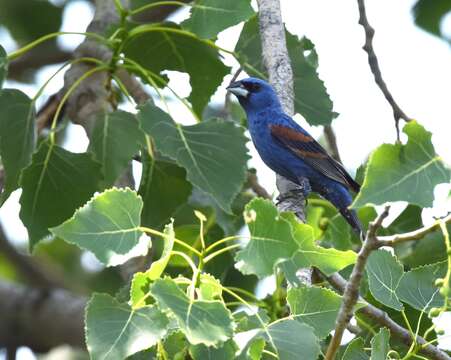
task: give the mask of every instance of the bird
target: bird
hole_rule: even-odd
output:
[[[304,129],[283,111],[281,103],[273,87],[267,82],[258,78],[251,77],[232,82],[226,90],[236,96],[247,116],[249,133],[256,149],[265,164],[275,172],[303,188],[305,192],[305,199],[313,191],[332,203],[355,231],[362,237],[362,226],[355,211],[349,207],[352,202],[351,191],[358,193],[361,186],[352,178],[340,163],[333,159],[321,145]]]

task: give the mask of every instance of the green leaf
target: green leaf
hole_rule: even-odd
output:
[[[315,334],[321,339],[326,337],[335,327],[335,323],[342,301],[342,297],[338,295],[334,292],[328,289],[319,287],[300,287],[298,288],[291,288],[288,292],[287,297],[287,301],[290,307],[291,313],[296,320],[311,326],[314,330]],[[361,308],[364,304],[358,303],[354,310]]]
[[[199,288],[197,293],[199,299],[204,300],[220,300],[222,295],[222,286],[220,281],[211,275],[206,273],[201,273],[199,280],[200,281]]]
[[[428,312],[433,307],[439,307],[443,306],[444,300],[439,292],[439,288],[434,285],[435,280],[445,276],[447,269],[447,261],[419,267],[405,273],[401,280],[397,290],[397,294],[400,300],[407,303],[416,309],[421,311]]]
[[[242,21],[245,21],[254,14],[252,7],[249,0],[238,0],[227,2],[222,1],[224,0],[196,0],[191,8],[191,16],[181,24],[182,27],[196,34],[201,38],[214,38],[221,31]]]
[[[293,70],[295,99],[294,97],[295,111],[301,114],[312,125],[324,125],[329,124],[337,115],[332,109],[333,105],[328,94],[323,82],[319,77],[317,71],[317,55],[313,43],[307,38],[300,39],[286,30],[287,46]],[[235,50],[239,55],[241,63],[250,75],[260,77],[265,73],[262,58],[261,44],[260,40],[257,17],[253,17],[244,26],[237,44]]]
[[[318,338],[315,335],[312,328],[295,320],[289,319],[281,319],[283,320],[276,321],[269,325],[264,333],[265,338],[275,349],[280,360],[299,360],[299,354],[302,354],[302,359],[316,360],[320,353],[320,347]]]
[[[230,312],[221,301],[211,301],[195,300],[189,299],[173,280],[167,278],[163,279],[157,279],[151,288],[151,293],[158,303],[159,307],[170,312],[177,320],[180,327],[185,334],[188,340],[192,345],[203,344],[207,346],[215,346],[231,338],[233,334],[233,320]]]
[[[328,223],[327,228],[321,241],[325,243],[329,244],[338,250],[347,250],[352,248],[351,235],[351,229],[349,225],[345,219],[341,214],[335,214],[332,218],[328,219]]]
[[[125,169],[132,159],[138,152],[144,140],[144,136],[134,115],[123,111],[117,111],[112,113],[105,113],[97,117],[91,139],[89,149],[94,155],[95,159],[101,163],[104,176],[104,187],[108,187],[112,186]]]
[[[98,182],[101,176],[99,164],[92,159],[90,154],[78,154],[72,153],[45,140],[39,147],[37,152],[33,155],[31,164],[22,171],[21,185],[23,190],[20,200],[21,207],[20,217],[27,228],[30,240],[30,248],[33,249],[38,242],[49,233],[48,229],[59,224],[73,215],[74,211],[89,199],[96,190]]]
[[[177,25],[167,23],[158,30],[145,32],[131,38],[127,43],[124,49],[125,56],[136,61],[142,66],[155,73],[159,73],[164,70],[172,70],[184,72],[189,74],[192,91],[188,99],[191,103],[195,112],[200,115],[211,97],[221,83],[225,75],[229,73],[229,68],[224,65],[220,59],[218,51],[210,46],[200,39],[194,37],[188,32],[172,32],[172,30],[181,30]]]
[[[3,47],[0,44],[0,89],[2,88],[4,80],[6,79],[7,73],[8,63],[7,54]]]
[[[214,347],[212,346],[208,347],[202,344],[195,345],[191,345],[189,350],[191,357],[195,360],[231,360],[235,359],[235,354],[237,347],[235,343],[230,339],[223,344],[218,347]]]
[[[365,344],[363,339],[359,337],[358,338],[354,338],[347,346],[342,358],[342,360],[369,360],[370,358],[366,352],[365,353],[364,346]]]
[[[251,238],[244,248],[236,254],[236,267],[244,274],[254,274],[260,277],[268,276],[273,274],[276,263],[281,260],[290,258],[298,248],[292,234],[292,229],[289,222],[280,216],[276,208],[271,201],[259,198],[255,198],[246,206],[244,216],[250,232]]]
[[[358,254],[350,250],[346,251],[341,251],[331,248],[324,248],[316,244],[314,233],[312,227],[299,222],[293,213],[286,213],[282,216],[289,221],[293,229],[293,235],[298,245],[299,250],[295,252],[289,261],[293,263],[297,269],[309,267],[313,266],[319,269],[327,275],[331,275],[333,273],[343,269],[348,266],[355,263]]]
[[[351,251],[339,251],[335,249],[327,249],[316,245],[313,228],[308,225],[299,223],[292,213],[279,214],[276,208],[271,201],[258,198],[251,201],[246,207],[244,216],[252,237],[244,248],[236,254],[236,266],[243,274],[254,274],[260,277],[268,276],[273,274],[274,266],[278,265],[287,271],[295,272],[300,268],[315,266],[328,275],[356,262],[356,254]],[[287,278],[294,278],[295,274],[286,273]]]
[[[35,115],[34,105],[30,99],[25,94],[18,90],[12,89],[0,90],[0,154],[5,173],[4,186],[4,190],[0,197],[0,207],[7,199],[12,192],[19,187],[19,179],[22,169],[29,165],[36,142],[36,134],[34,117]],[[0,87],[2,80],[2,71],[0,63]]]
[[[179,207],[188,201],[192,188],[191,184],[186,179],[186,171],[175,164],[163,161],[156,161],[149,156],[145,151],[142,156],[143,171],[138,193],[142,197],[144,204],[141,221],[142,225],[153,228],[160,228],[169,221]]]
[[[416,24],[423,29],[433,34],[441,37],[451,43],[451,37],[449,37],[449,33],[447,34],[441,32],[440,25],[443,20],[444,20],[445,16],[451,12],[451,2],[448,0],[418,0],[413,8],[414,19]]]
[[[122,359],[140,351],[149,348],[154,345],[165,336],[169,322],[166,316],[155,306],[149,306],[143,307],[137,310],[133,310],[126,304],[119,303],[116,299],[106,294],[94,294],[87,306],[86,313],[86,337],[87,347],[92,360],[100,359],[104,360],[111,359]]]
[[[157,149],[163,154],[176,160],[178,164],[186,169],[188,181],[213,196],[218,205],[226,211],[231,212],[230,206],[233,200],[240,191],[246,175],[246,163],[248,158],[245,138],[242,129],[237,127],[231,122],[227,122],[220,120],[210,120],[191,126],[183,126],[173,121],[169,115],[151,104],[149,103],[140,108],[138,115],[143,130],[153,137]]]
[[[389,201],[405,201],[423,207],[432,207],[434,186],[438,184],[449,182],[451,171],[446,168],[441,159],[435,152],[431,139],[431,134],[415,121],[411,121],[404,126],[403,132],[408,135],[408,141],[406,145],[398,144],[383,144],[372,153],[367,168],[364,183],[352,206],[356,208],[369,204],[379,205]]]
[[[375,335],[371,341],[372,348],[371,349],[371,360],[387,360],[387,355],[390,349],[389,345],[390,335],[390,331],[386,328],[381,328],[378,334]]]
[[[185,359],[188,351],[188,344],[184,334],[180,331],[175,331],[177,332],[173,332],[168,336],[166,338],[163,345],[164,349],[167,354],[168,359],[181,360]],[[149,360],[149,358],[145,359]]]
[[[366,270],[368,277],[370,291],[376,300],[387,306],[399,311],[403,310],[403,306],[396,293],[401,279],[403,276],[403,266],[398,262],[396,258],[387,251],[383,250],[378,250],[373,252],[372,252],[368,259]]]
[[[147,254],[151,239],[144,235],[140,228],[140,216],[143,204],[141,198],[133,191],[129,189],[120,189],[112,188],[96,196],[75,213],[73,217],[62,224],[51,229],[52,233],[68,242],[90,251],[106,266],[113,266],[121,264],[133,257]]]

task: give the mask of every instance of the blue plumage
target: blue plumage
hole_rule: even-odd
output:
[[[362,227],[354,211],[347,208],[353,202],[349,189],[358,192],[360,187],[345,170],[340,163],[331,158],[320,144],[316,142],[310,134],[300,126],[289,116],[283,112],[280,102],[273,88],[265,81],[255,78],[248,78],[233,83],[228,87],[229,91],[236,95],[240,103],[246,112],[248,120],[248,127],[254,144],[263,161],[274,171],[295,183],[299,183],[304,179],[308,179],[312,191],[318,193],[334,205],[357,232],[361,233]]]

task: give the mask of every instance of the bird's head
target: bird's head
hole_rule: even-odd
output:
[[[276,93],[271,85],[265,81],[257,78],[250,77],[250,78],[243,79],[232,83],[227,87],[227,91],[235,95],[244,109],[248,112],[263,110],[269,107],[276,108],[281,106]]]

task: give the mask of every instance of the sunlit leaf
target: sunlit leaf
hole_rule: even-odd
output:
[[[431,139],[431,134],[415,121],[411,121],[405,125],[403,132],[408,135],[408,141],[406,145],[398,144],[383,144],[372,153],[367,168],[364,183],[352,206],[361,207],[368,203],[378,205],[390,201],[405,201],[423,207],[432,206],[434,186],[438,184],[449,182],[451,172],[443,163],[441,158],[435,152]]]
[[[168,278],[163,279],[157,279],[151,288],[151,293],[158,303],[160,308],[169,312],[176,318],[179,325],[189,341],[192,345],[203,344],[207,346],[215,346],[229,339],[233,334],[233,320],[230,313],[222,302],[218,301],[213,301],[193,300],[187,297],[174,281]]]
[[[138,122],[135,116],[129,113],[122,111],[117,111],[112,113],[105,113],[97,117],[92,135],[89,149],[94,155],[95,159],[101,163],[104,176],[104,183],[105,187],[109,187],[114,184],[117,179],[122,173],[135,155],[137,155],[140,148],[143,142],[144,135],[140,129]]]
[[[19,185],[19,179],[22,169],[29,165],[35,146],[36,141],[35,118],[34,120],[35,113],[34,106],[29,98],[19,90],[11,89],[0,90],[0,154],[5,173],[4,184],[4,189],[0,197],[0,206]],[[3,61],[0,54],[0,88],[1,86],[2,78],[5,74],[5,67],[2,71],[1,63]]]
[[[226,2],[222,0],[195,0],[191,9],[190,17],[181,24],[182,27],[194,33],[202,38],[213,38],[221,31],[242,21],[246,20],[254,14],[252,7],[249,0],[237,0]]]
[[[74,214],[76,209],[85,203],[96,191],[98,182],[101,176],[99,164],[92,159],[89,153],[80,154],[72,153],[45,140],[33,156],[31,164],[23,170],[21,180],[22,192],[20,200],[21,207],[20,216],[28,231],[31,250],[44,237],[49,234],[49,228],[60,224]]]
[[[52,233],[68,242],[90,251],[106,266],[113,266],[121,264],[133,257],[146,254],[151,240],[140,231],[140,217],[143,204],[141,199],[135,192],[128,189],[118,189],[114,188],[97,195],[75,213],[73,217],[59,226],[51,229]]]
[[[173,121],[169,115],[151,104],[147,104],[141,107],[138,116],[144,131],[153,137],[157,149],[165,155],[170,157],[186,169],[188,180],[205,192],[211,194],[220,207],[229,212],[232,201],[239,192],[245,179],[246,171],[246,162],[248,158],[246,146],[247,141],[243,134],[243,130],[232,123],[219,120],[210,120],[191,126],[183,126]]]
[[[128,356],[155,345],[166,333],[169,322],[166,316],[155,306],[148,306],[135,310],[131,308],[126,304],[120,303],[114,298],[106,294],[94,294],[87,306],[86,315],[86,335],[87,347],[92,360],[100,359],[104,360],[111,359],[123,359]]]
[[[402,277],[404,273],[402,265],[398,262],[396,258],[388,252],[383,250],[374,251],[369,257],[366,268],[369,284],[369,288],[374,298],[383,304],[399,311],[403,309],[402,303],[400,302],[396,293]]]

